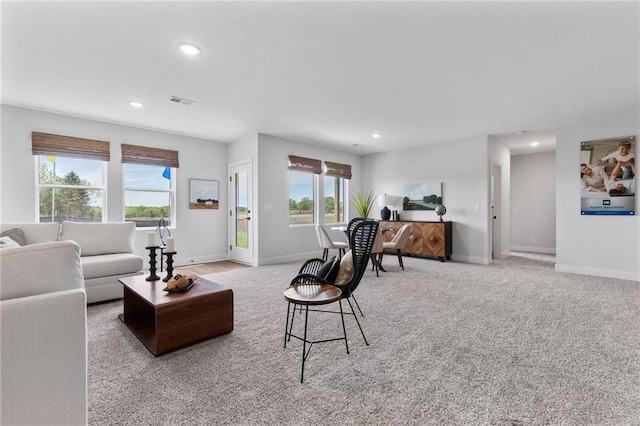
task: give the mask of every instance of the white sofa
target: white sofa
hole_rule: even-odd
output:
[[[80,260],[80,247],[72,241],[46,243],[0,250],[0,413],[0,425],[87,425],[87,343],[86,296]]]
[[[27,245],[56,241],[74,241],[81,246],[81,262],[85,283],[87,303],[91,303],[115,299],[123,297],[123,288],[117,279],[127,276],[143,274],[144,260],[139,256],[133,253],[133,246],[136,226],[134,222],[115,222],[105,223],[65,221],[61,223],[38,223],[4,224],[0,225],[0,233],[15,228],[21,229]]]

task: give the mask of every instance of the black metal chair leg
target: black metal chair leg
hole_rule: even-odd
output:
[[[345,324],[343,311],[341,302],[341,298],[338,302],[339,302],[340,310],[341,317],[343,330],[345,343],[346,349],[347,354],[349,354],[349,350],[348,346],[346,330]]]
[[[348,297],[347,299],[347,303],[348,302],[351,309],[353,315],[361,332],[361,333],[366,344],[368,346],[369,344],[363,331],[356,314],[350,301]]]
[[[364,317],[364,315],[361,309],[360,308],[358,303],[357,300],[353,294],[349,297],[353,298],[354,301],[362,317]]]
[[[289,321],[290,307],[291,303],[289,301],[287,307],[287,312],[285,328],[284,343],[284,348],[286,348],[289,326]]]
[[[303,383],[304,373],[304,367],[306,356],[307,331],[308,311],[308,305],[306,305],[305,308],[305,318],[304,331],[303,344],[302,357],[301,378],[301,383]]]
[[[301,307],[295,304],[294,303],[293,307],[291,319],[291,323],[289,325],[289,332],[288,339],[290,342],[291,338],[292,330],[295,317],[296,308],[297,309],[302,309]]]

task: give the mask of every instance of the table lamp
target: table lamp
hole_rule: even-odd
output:
[[[381,215],[381,219],[384,220],[389,220],[391,216],[391,210],[386,206],[388,205],[392,205],[394,201],[394,196],[385,194],[378,197],[378,202],[379,206],[384,206],[380,213]]]

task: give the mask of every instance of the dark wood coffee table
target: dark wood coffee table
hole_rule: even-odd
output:
[[[164,354],[232,331],[234,327],[233,298],[233,290],[199,277],[190,290],[183,293],[169,293],[163,290],[167,284],[161,280],[147,282],[144,274],[119,279],[124,288],[123,313],[119,317],[142,343],[156,356]]]

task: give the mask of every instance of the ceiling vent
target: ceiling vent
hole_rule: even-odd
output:
[[[173,103],[185,105],[189,105],[195,102],[196,101],[190,100],[176,96],[170,96],[167,100]]]

